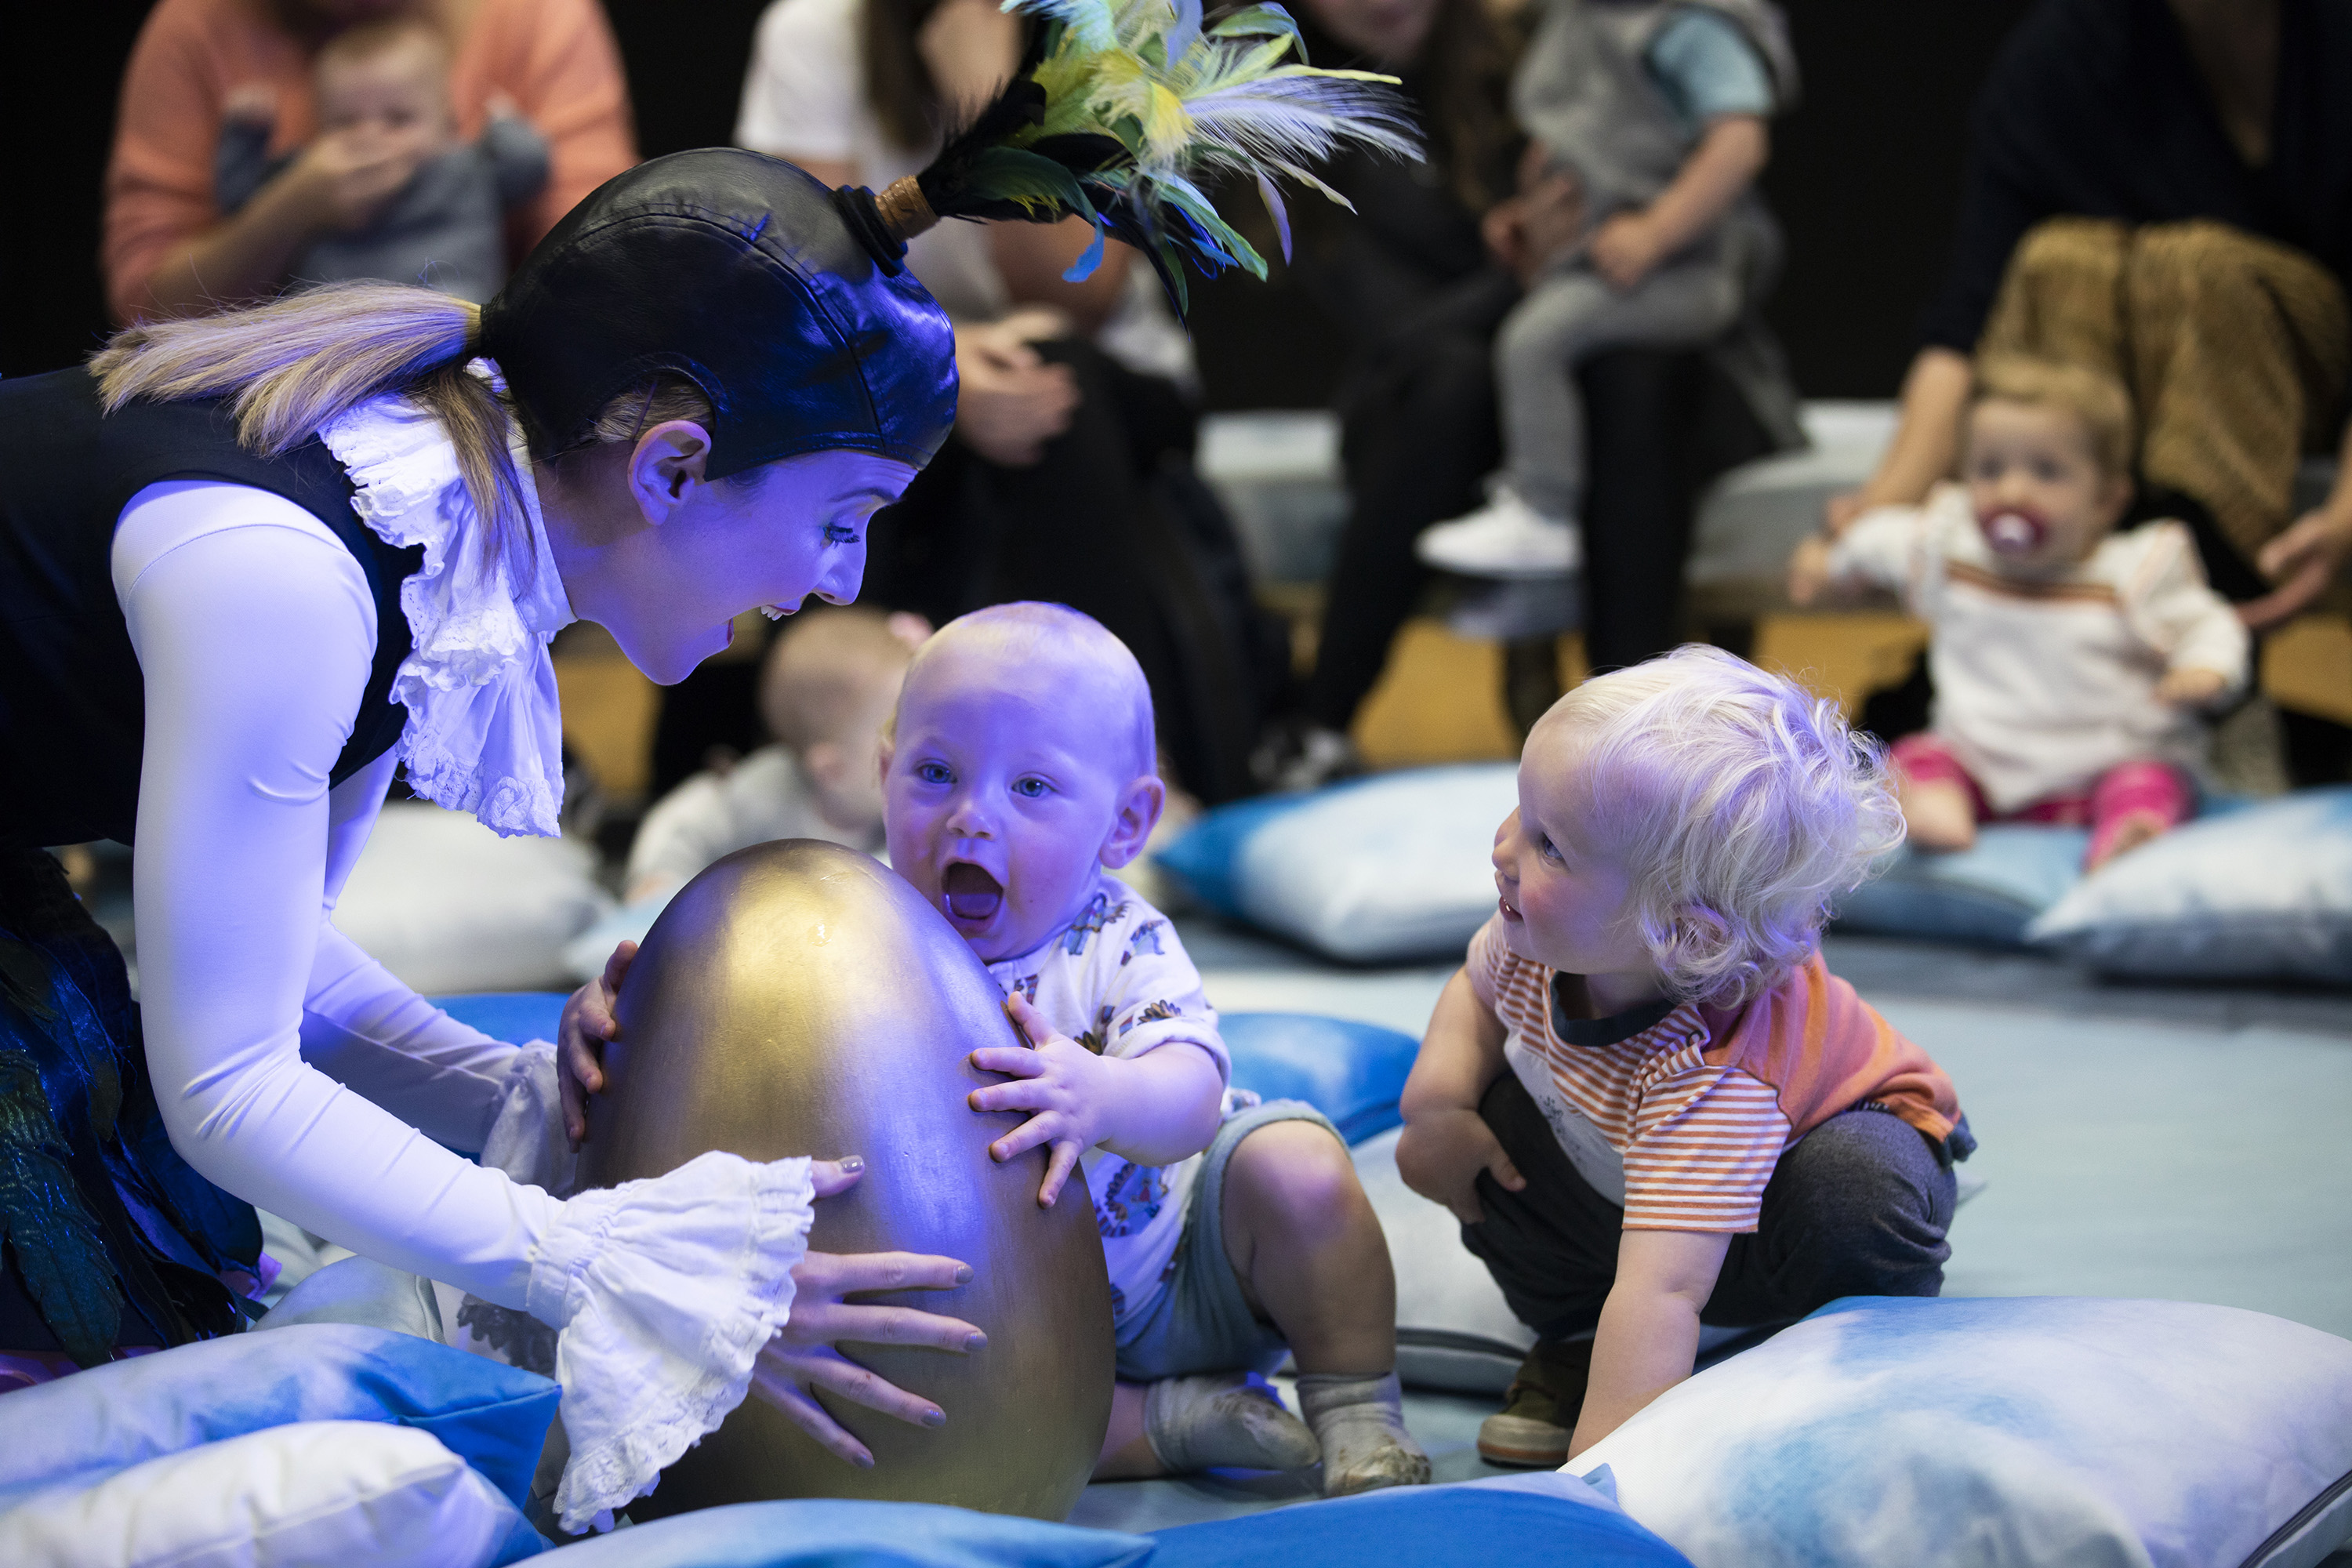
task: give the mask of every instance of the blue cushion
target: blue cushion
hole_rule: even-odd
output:
[[[1929,854],[1906,848],[1896,853],[1881,874],[1840,901],[1836,927],[1838,931],[1914,937],[1996,947],[2021,947],[2027,924],[2078,882],[2089,837],[2086,829],[2032,824],[1989,824],[1979,829],[1975,846],[1965,851]]]
[[[1312,1015],[1280,1013],[1240,1013],[1223,1016],[1219,1026],[1233,1057],[1233,1083],[1269,1100],[1288,1099],[1307,1101],[1329,1117],[1349,1144],[1359,1142],[1401,1124],[1397,1103],[1418,1049],[1418,1041],[1398,1031],[1375,1025]]]
[[[1496,907],[1489,855],[1496,828],[1517,805],[1516,764],[1504,763],[1419,769],[1377,775],[1316,792],[1256,799],[1211,810],[1154,858],[1206,905],[1345,962],[1371,963],[1438,956],[1459,958],[1465,942]]]
[[[1153,1547],[1149,1538],[930,1505],[843,1500],[795,1500],[741,1504],[697,1511],[618,1531],[562,1548],[542,1559],[553,1568],[1119,1568],[1146,1562]]]
[[[1582,1481],[1549,1473],[1449,1485],[1387,1490],[1153,1531],[1160,1545],[1150,1568],[1355,1568],[1380,1563],[1412,1564],[1417,1568],[1489,1568],[1519,1563],[1572,1564],[1577,1568],[1690,1568],[1686,1558]]]
[[[2352,785],[2304,792],[2200,819],[2108,863],[2043,912],[2026,932],[2027,938],[2110,974],[2162,979],[2305,980],[2352,985]]]
[[[2230,1564],[2315,1563],[2352,1524],[2352,1342],[2243,1309],[2162,1300],[1847,1298],[1675,1387],[1570,1463],[1580,1474],[1606,1464],[1625,1510],[1706,1568],[1803,1563],[1812,1568],[1948,1568],[1992,1563]]]
[[[459,994],[432,998],[446,1015],[496,1039],[518,1044],[536,1039],[553,1041],[567,992],[515,992]]]
[[[299,1421],[385,1421],[422,1428],[478,1470],[520,1508],[528,1502],[530,1486],[561,1392],[550,1379],[412,1336],[356,1325],[316,1324],[227,1336],[110,1363],[5,1395],[5,1418],[11,1440],[0,1443],[0,1510],[34,1491],[62,1484],[90,1485],[122,1468],[216,1440]]]

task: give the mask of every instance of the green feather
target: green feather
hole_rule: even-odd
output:
[[[0,1049],[0,1236],[12,1249],[21,1276],[43,1319],[78,1365],[87,1368],[107,1361],[121,1327],[121,1300],[97,1223],[89,1211],[68,1163],[68,1152],[50,1113],[37,1068],[28,1053]]]
[[[1055,160],[1015,147],[1004,146],[986,149],[972,161],[966,186],[976,196],[1014,202],[1034,216],[1053,216],[1075,214],[1094,220],[1095,210],[1075,174]]]

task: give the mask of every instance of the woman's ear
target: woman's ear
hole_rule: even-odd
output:
[[[704,475],[712,444],[710,435],[701,425],[687,419],[663,422],[645,431],[633,448],[627,472],[628,489],[638,511],[649,526],[659,527],[676,513],[695,488],[706,482]]]
[[[1147,773],[1132,782],[1122,794],[1112,828],[1098,857],[1104,868],[1115,870],[1131,862],[1143,851],[1164,810],[1166,787],[1158,776]]]

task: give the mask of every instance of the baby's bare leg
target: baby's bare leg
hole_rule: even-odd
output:
[[[1898,784],[1898,799],[1912,846],[1927,851],[1956,851],[1971,847],[1976,837],[1975,804],[1968,789],[1955,781],[1935,778],[1916,781],[1903,777]]]
[[[1282,1331],[1297,1364],[1301,1407],[1322,1449],[1326,1496],[1428,1480],[1427,1458],[1403,1428],[1395,1375],[1395,1279],[1382,1232],[1345,1148],[1328,1130],[1310,1121],[1271,1122],[1242,1140],[1226,1172],[1223,1220],[1226,1251],[1252,1310]]]

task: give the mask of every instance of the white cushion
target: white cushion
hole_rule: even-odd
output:
[[[1204,903],[1346,962],[1372,963],[1435,955],[1457,958],[1496,902],[1489,856],[1496,829],[1517,805],[1516,765],[1505,763],[1428,768],[1390,773],[1302,795],[1262,797],[1208,812],[1157,856],[1158,863]]]
[[[470,816],[415,802],[386,806],[333,911],[333,924],[402,981],[423,993],[569,986],[563,947],[610,907],[612,900],[595,884],[592,852],[572,841],[523,837],[501,838]]]
[[[2241,1309],[2157,1300],[1849,1298],[1675,1387],[1566,1468],[1580,1476],[1608,1467],[1623,1508],[1706,1568],[2002,1568],[2062,1563],[2118,1568],[2296,1568],[2318,1562],[2352,1530],[2352,1341]]]
[[[0,1561],[16,1568],[484,1568],[538,1549],[520,1514],[488,1480],[425,1430],[379,1422],[331,1421],[272,1427],[149,1460],[87,1487],[44,1491],[0,1516]]]
[[[1397,1280],[1398,1374],[1410,1385],[1472,1394],[1498,1394],[1507,1387],[1536,1335],[1516,1319],[1485,1266],[1461,1245],[1459,1226],[1449,1210],[1409,1190],[1397,1170],[1394,1152],[1402,1129],[1392,1129],[1354,1148],[1356,1172],[1382,1226]]]
[[[2301,793],[2189,824],[2116,859],[2079,883],[2025,929],[2028,941],[2063,952],[2106,973],[2164,979],[2294,979],[2352,984],[2352,785]]]

